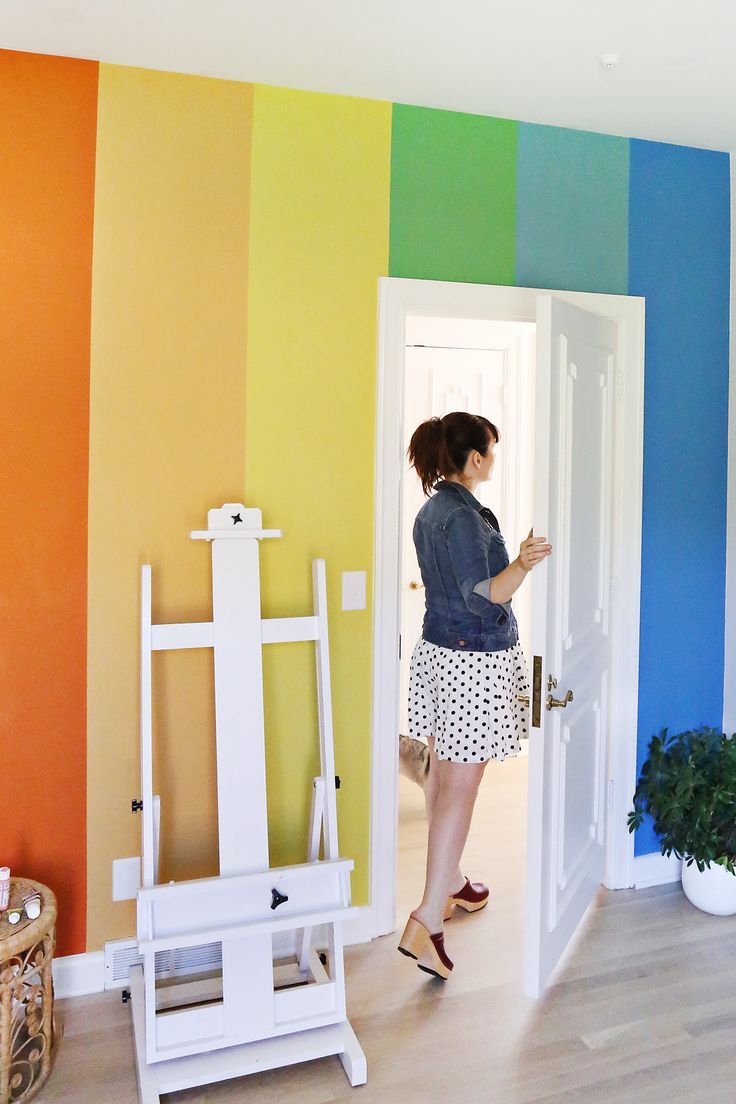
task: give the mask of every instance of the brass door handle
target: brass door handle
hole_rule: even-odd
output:
[[[423,589],[424,585],[415,581],[410,581],[409,588],[413,590]]]
[[[568,703],[574,700],[572,690],[568,690],[563,699],[555,699],[550,692],[546,700],[546,708],[549,712],[553,708],[566,708]]]
[[[517,701],[524,705],[528,707],[529,705],[530,699],[529,695],[518,694],[517,697]]]

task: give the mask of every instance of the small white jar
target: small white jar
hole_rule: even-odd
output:
[[[736,875],[729,872],[725,867],[712,863],[700,872],[695,861],[688,865],[686,856],[682,866],[682,885],[684,893],[694,906],[713,915],[736,915]]]

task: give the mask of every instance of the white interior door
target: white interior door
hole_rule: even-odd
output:
[[[606,758],[609,676],[611,467],[617,324],[551,296],[539,296],[537,318],[535,502],[534,533],[550,538],[554,554],[532,573],[534,662],[529,754],[527,889],[525,956],[525,993],[539,997],[604,877],[604,785]]]

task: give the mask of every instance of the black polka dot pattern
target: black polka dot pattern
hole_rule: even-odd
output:
[[[411,657],[409,687],[409,734],[420,738],[435,737],[435,751],[439,759],[466,762],[483,762],[489,759],[500,760],[520,754],[522,738],[528,735],[528,708],[517,700],[517,694],[529,694],[529,681],[525,659],[519,643],[506,650],[489,652],[456,650],[440,647],[420,638]]]

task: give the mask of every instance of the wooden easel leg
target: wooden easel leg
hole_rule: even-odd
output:
[[[160,852],[160,824],[161,820],[160,799],[160,795],[153,795],[153,860],[154,884],[158,884],[158,875]]]
[[[367,1083],[367,1064],[365,1055],[349,1022],[345,1021],[341,1026],[344,1034],[345,1049],[338,1055],[352,1087]]]
[[[313,787],[309,836],[307,852],[307,862],[316,862],[319,858],[320,846],[322,834],[324,813],[325,783],[323,777],[315,777]],[[312,928],[303,929],[300,948],[299,959],[300,971],[305,974],[308,970],[312,939]]]
[[[133,1027],[137,1078],[140,1104],[160,1104],[160,1098],[155,1079],[146,1061],[146,1045],[143,974],[141,966],[133,966],[130,971],[130,981]]]

